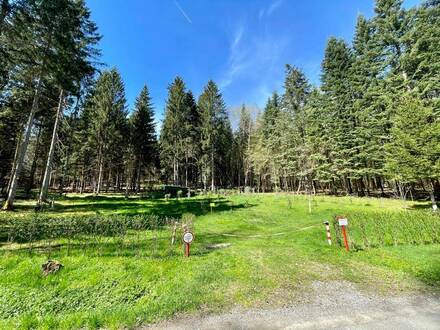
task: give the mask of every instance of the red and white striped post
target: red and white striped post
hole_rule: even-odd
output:
[[[325,221],[324,223],[326,227],[326,231],[327,239],[329,245],[332,245],[331,236],[330,230],[330,226],[328,221]]]

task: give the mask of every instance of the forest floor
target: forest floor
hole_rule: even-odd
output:
[[[413,302],[401,297],[422,297],[440,292],[440,244],[386,246],[359,250],[348,253],[341,247],[327,245],[323,220],[330,221],[337,214],[395,212],[404,209],[411,213],[430,206],[426,203],[416,203],[385,199],[316,196],[310,205],[307,197],[282,194],[242,194],[229,196],[183,198],[179,200],[152,199],[133,197],[126,199],[120,195],[105,195],[101,197],[70,195],[56,201],[54,208],[47,211],[48,216],[66,217],[80,215],[112,214],[131,215],[146,213],[177,217],[188,212],[196,216],[193,229],[195,236],[190,258],[183,258],[181,247],[177,247],[177,253],[168,254],[165,247],[169,242],[169,232],[165,230],[157,235],[163,239],[154,253],[146,252],[140,255],[127,248],[123,253],[90,253],[79,248],[67,254],[62,248],[51,253],[51,258],[60,261],[65,267],[57,273],[46,277],[41,275],[41,266],[48,258],[45,252],[36,250],[32,254],[0,242],[0,328],[133,328],[184,315],[214,315],[237,310],[263,311],[268,309],[282,311],[287,306],[309,306],[310,301],[303,297],[313,297],[317,285],[322,286],[323,298],[338,294],[346,287],[361,299],[374,296],[379,302],[386,297],[407,302],[407,307]],[[18,201],[16,212],[8,213],[8,217],[19,218],[33,214],[34,201]],[[163,323],[172,327],[180,323]],[[342,307],[350,314],[350,306]]]

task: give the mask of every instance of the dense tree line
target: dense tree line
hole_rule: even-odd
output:
[[[219,187],[261,191],[296,191],[356,194],[362,196],[377,193],[386,194],[393,193],[402,197],[418,192],[429,194],[435,208],[440,188],[440,0],[429,0],[417,7],[405,10],[400,0],[376,0],[374,17],[368,19],[359,15],[352,44],[337,38],[329,38],[322,63],[321,83],[319,87],[312,86],[300,68],[287,65],[283,91],[270,96],[263,111],[255,116],[246,105],[241,106],[238,126],[232,128],[221,92],[214,81],[208,81],[198,98],[186,86],[184,80],[177,76],[169,86],[163,121],[159,135],[154,120],[154,107],[147,85],[140,91],[132,110],[127,107],[124,83],[117,69],[100,70],[98,43],[100,36],[83,0],[42,1],[38,0],[0,1],[0,188],[5,200],[4,209],[12,208],[17,190],[29,198],[35,192],[40,205],[47,201],[49,188],[58,190],[95,193],[123,191],[127,194],[141,192],[157,182],[214,191]]]
[[[252,147],[247,156],[250,160],[258,189],[265,191],[275,189],[337,192],[342,191],[363,196],[379,191],[383,194],[388,190],[403,197],[417,189],[428,192],[436,210],[436,198],[440,197],[440,73],[440,1],[427,1],[418,7],[407,10],[403,9],[401,0],[376,0],[375,16],[370,19],[360,16],[357,22],[355,35],[351,46],[338,38],[329,38],[322,64],[321,84],[319,88],[311,88],[300,69],[287,66],[283,95],[274,94],[268,101],[264,113],[257,118],[256,127],[252,134]]]

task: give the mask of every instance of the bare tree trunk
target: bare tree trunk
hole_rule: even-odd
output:
[[[41,75],[40,73],[35,90],[35,93],[32,105],[25,128],[23,135],[23,140],[20,144],[17,155],[17,159],[15,168],[10,185],[7,199],[2,209],[5,210],[9,210],[13,208],[13,204],[15,199],[18,182],[23,166],[25,156],[29,142],[35,115],[38,109],[42,83]]]
[[[5,203],[2,208],[2,210],[8,210],[12,209],[15,198],[19,178],[23,167],[24,159],[28,146],[33,124],[34,119],[35,115],[38,110],[39,106],[39,100],[41,92],[42,84],[42,79],[44,70],[46,70],[46,65],[47,57],[44,57],[39,73],[37,77],[37,84],[35,88],[35,92],[31,108],[22,138],[23,140],[19,145],[17,156],[15,169],[11,180],[7,199]],[[48,32],[48,39],[46,47],[44,53],[47,53],[51,46],[52,42],[52,28]],[[3,1],[2,5],[7,2]]]
[[[204,189],[205,193],[207,189],[207,166],[205,165],[208,165],[204,162],[203,168],[202,171],[202,178]]]
[[[81,171],[80,187],[80,192],[78,193],[82,194],[84,189],[84,183],[85,185],[84,178],[84,164]]]
[[[99,167],[98,180],[96,190],[96,195],[99,195],[101,187],[102,181],[103,163],[103,159],[102,152],[100,158]]]
[[[10,173],[7,187],[6,192],[9,192],[11,185],[13,176],[14,176],[17,159],[19,149],[20,149],[21,140],[22,136],[22,133],[20,133],[18,137],[18,139],[15,150],[14,155],[13,161]]]
[[[41,133],[41,126],[38,130],[35,147],[30,173],[29,179],[25,188],[25,194],[26,198],[29,198],[30,194],[31,191],[34,184],[36,170],[37,168],[37,162],[39,151],[39,145]]]
[[[131,179],[130,176],[131,171],[130,166],[130,164],[127,169],[126,181],[125,192],[125,198],[128,198],[129,194],[129,190],[130,180]]]
[[[136,193],[139,193],[140,192],[141,176],[141,163],[142,162],[138,161],[137,171],[136,184]]]
[[[215,175],[214,158],[214,152],[212,149],[211,154],[211,191],[214,192],[215,188]]]
[[[430,183],[430,197],[432,205],[432,208],[435,213],[438,209],[437,202],[435,196],[435,188],[433,180],[431,180]]]
[[[186,151],[185,156],[185,187],[188,187],[188,154]]]
[[[62,114],[63,109],[64,97],[64,91],[65,90],[61,89],[59,98],[59,102],[56,114],[55,122],[54,124],[52,138],[51,142],[48,156],[44,175],[41,188],[38,204],[41,204],[47,201],[48,192],[48,188],[51,174],[52,162],[55,149],[56,145],[57,135],[60,118]]]
[[[177,157],[173,156],[173,184],[176,185],[177,185],[177,174],[178,176],[177,169],[177,165],[176,158]]]

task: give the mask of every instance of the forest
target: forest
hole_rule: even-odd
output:
[[[376,0],[373,18],[358,17],[352,42],[333,37],[328,39],[321,67],[321,80],[319,86],[313,86],[300,68],[286,64],[283,90],[274,92],[263,109],[256,115],[245,103],[241,108],[237,128],[231,124],[229,110],[215,81],[209,79],[202,91],[191,91],[185,86],[184,78],[177,76],[169,85],[165,109],[156,109],[147,84],[140,90],[133,110],[127,106],[123,79],[117,68],[109,68],[100,62],[99,43],[101,36],[84,0],[0,0],[0,186],[4,210],[12,209],[16,197],[35,198],[40,205],[49,201],[49,193],[83,192],[136,194],[163,184],[213,191],[234,188],[249,192],[289,191],[364,196],[380,195],[403,198],[429,198],[435,211],[440,197],[440,0],[428,0],[413,8],[405,9],[401,0]],[[164,110],[164,119],[160,124],[155,121],[155,114]]]

